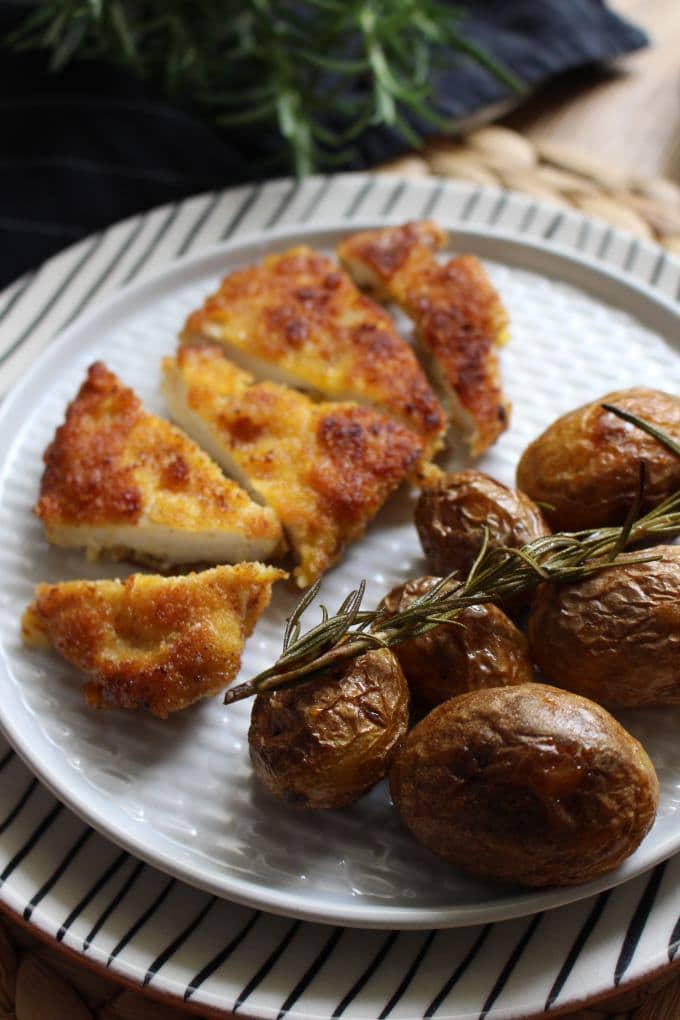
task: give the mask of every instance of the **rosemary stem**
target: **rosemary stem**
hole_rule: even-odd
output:
[[[263,680],[264,673],[226,691],[223,703],[230,704],[261,692],[283,689],[315,673],[329,669],[340,662],[344,662],[354,658],[375,647],[375,642],[370,635],[359,634],[351,640],[338,644],[327,652],[320,655],[313,660],[291,669],[272,673]]]

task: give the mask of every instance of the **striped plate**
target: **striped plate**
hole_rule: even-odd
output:
[[[612,890],[520,920],[472,924],[464,929],[407,931],[398,928],[472,922],[552,905],[554,898],[489,907],[489,891],[475,889],[468,912],[460,915],[460,889],[452,887],[444,916],[431,891],[431,862],[402,852],[365,863],[381,844],[366,837],[357,859],[341,860],[334,821],[321,825],[332,852],[317,876],[303,878],[297,865],[308,849],[302,823],[259,826],[258,849],[271,840],[272,853],[252,855],[276,864],[268,886],[246,852],[242,869],[261,891],[247,893],[216,873],[216,855],[205,851],[216,825],[225,830],[223,813],[197,827],[193,871],[186,866],[189,838],[181,804],[158,792],[177,783],[171,766],[152,777],[159,760],[138,769],[136,799],[125,774],[130,726],[114,722],[80,742],[74,731],[87,724],[60,687],[62,674],[51,659],[39,674],[21,674],[21,694],[3,677],[5,723],[50,788],[108,832],[171,871],[221,894],[298,916],[394,928],[382,933],[288,920],[200,892],[142,863],[88,828],[48,793],[9,749],[0,764],[6,814],[0,823],[1,901],[60,942],[138,982],[193,1004],[261,1016],[523,1017],[561,1008],[638,978],[672,961],[680,938],[677,858]],[[680,361],[660,336],[678,337],[672,302],[678,291],[680,270],[664,253],[581,217],[515,196],[461,186],[351,175],[292,183],[285,181],[192,199],[125,222],[66,251],[0,296],[0,384],[3,390],[25,373],[54,336],[77,318],[69,339],[43,358],[33,380],[44,376],[28,430],[7,413],[0,443],[13,451],[2,480],[12,528],[1,525],[0,569],[5,583],[0,594],[0,641],[15,682],[17,600],[36,578],[83,573],[80,559],[31,548],[20,523],[35,487],[34,455],[60,414],[84,362],[102,354],[152,403],[157,342],[170,350],[178,312],[204,290],[230,256],[193,258],[85,320],[80,313],[134,279],[148,278],[182,254],[195,254],[221,240],[239,240],[234,258],[253,259],[258,247],[241,238],[263,231],[271,242],[285,244],[311,230],[313,244],[331,243],[340,227],[433,214],[461,235],[461,245],[484,255],[511,309],[516,340],[504,364],[518,423],[484,464],[491,472],[508,479],[522,443],[557,412],[606,389],[639,381],[680,389]],[[673,717],[638,717],[632,724],[653,747],[664,790],[664,817],[623,879],[667,855],[677,844],[678,764]],[[399,514],[383,521],[337,573],[339,590],[366,571],[383,588],[414,565],[418,554],[401,542]],[[150,810],[157,795],[163,799],[165,854],[117,829],[117,811]],[[378,571],[371,557],[377,533],[398,536],[389,568]],[[352,843],[380,814],[380,804],[368,798],[367,815],[348,825]],[[257,645],[246,668],[272,653],[279,623]],[[108,800],[109,811],[91,811],[82,798],[89,788]],[[35,700],[50,680],[60,698]],[[157,302],[151,327],[143,318],[147,299]],[[15,726],[12,702],[22,704],[23,728]],[[174,746],[181,744],[181,725],[168,732]],[[175,832],[165,823],[173,809],[179,822]],[[110,329],[123,340],[105,344]],[[95,781],[90,766],[104,762]],[[47,745],[57,757],[46,765]],[[224,741],[240,739],[225,729]]]

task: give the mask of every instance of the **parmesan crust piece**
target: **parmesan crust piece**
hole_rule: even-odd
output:
[[[423,440],[426,458],[431,456],[441,445],[446,423],[444,412],[409,345],[400,337],[389,315],[367,296],[362,294],[333,260],[304,246],[279,254],[269,256],[259,265],[233,272],[224,279],[218,291],[207,299],[201,309],[190,314],[180,338],[186,344],[216,341],[223,345],[232,359],[256,376],[301,387],[334,400],[351,400],[376,408],[417,433]]]
[[[316,403],[304,394],[273,382],[255,382],[252,376],[229,361],[217,345],[180,348],[177,357],[163,360],[164,394],[172,415],[226,470],[275,510],[300,561],[294,575],[301,588],[311,583],[337,560],[345,543],[358,537],[392,491],[407,477],[423,451],[419,437],[387,417],[353,403]]]
[[[175,426],[145,411],[136,395],[100,362],[91,366],[85,381],[45,454],[45,468],[35,512],[43,524],[49,541],[59,546],[84,547],[91,559],[105,551],[112,556],[127,556],[159,565],[263,559],[275,554],[282,545],[282,531],[272,510],[255,504],[243,489],[223,476],[217,465]]]
[[[56,650],[67,661],[93,679],[82,689],[86,700],[92,708],[146,708],[162,719],[200,699],[218,693],[237,676],[244,643],[270,601],[272,584],[286,575],[283,571],[257,563],[244,563],[176,577],[135,574],[125,580],[77,581],[37,586],[35,600],[24,613],[21,633],[26,644]]]
[[[502,395],[499,365],[495,347],[507,338],[508,316],[479,259],[467,254],[440,264],[434,254],[446,242],[446,234],[429,220],[352,235],[340,244],[337,254],[358,285],[370,289],[378,299],[395,302],[414,322],[421,351],[442,391],[452,421],[462,429],[472,455],[480,456],[508,426],[510,406]]]

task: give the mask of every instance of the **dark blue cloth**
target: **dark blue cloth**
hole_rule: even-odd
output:
[[[254,144],[252,139],[234,132],[220,134],[206,123],[166,103],[149,84],[140,82],[125,73],[92,63],[74,63],[56,75],[48,73],[46,55],[39,53],[17,54],[0,50],[0,285],[4,285],[66,245],[91,232],[141,210],[192,194],[253,179],[264,158],[283,146],[274,135]],[[601,0],[479,0],[469,3],[465,34],[502,62],[530,87],[567,69],[617,56],[646,44],[645,34],[612,13]],[[455,58],[438,72],[434,85],[440,112],[458,118],[508,96],[504,85],[473,63]],[[377,129],[363,139],[352,167],[370,166],[406,149],[404,141]],[[0,2],[0,36],[4,37],[27,7]]]

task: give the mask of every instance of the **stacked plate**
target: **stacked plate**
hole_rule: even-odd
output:
[[[644,710],[621,718],[649,750],[659,773],[663,795],[657,824],[636,854],[612,876],[579,889],[519,892],[472,881],[435,860],[402,831],[382,785],[345,812],[294,812],[273,801],[254,784],[247,755],[248,704],[225,708],[217,698],[165,722],[125,713],[93,713],[83,704],[74,672],[54,657],[21,647],[18,619],[37,581],[121,575],[125,564],[89,565],[78,554],[48,547],[30,511],[39,485],[42,452],[90,362],[103,359],[155,412],[164,413],[158,389],[160,357],[173,351],[182,321],[229,269],[301,242],[329,252],[348,230],[430,216],[452,231],[452,247],[482,256],[512,316],[512,342],[502,354],[505,386],[513,405],[513,425],[479,465],[509,483],[520,452],[557,414],[613,389],[640,384],[680,393],[677,299],[680,265],[662,251],[574,213],[490,189],[384,176],[347,175],[271,184],[203,196],[129,220],[70,249],[9,288],[0,299],[0,384],[7,393],[0,416],[0,693],[0,719],[10,744],[0,762],[5,817],[0,820],[0,900],[58,942],[150,989],[204,1007],[262,1017],[525,1017],[560,1010],[646,976],[672,961],[680,938],[679,860],[667,860],[680,846],[680,712]],[[394,498],[343,562],[324,579],[323,600],[333,607],[364,577],[369,605],[399,580],[424,572],[407,494]],[[282,589],[245,650],[242,676],[257,672],[279,655],[283,623],[296,595]]]

